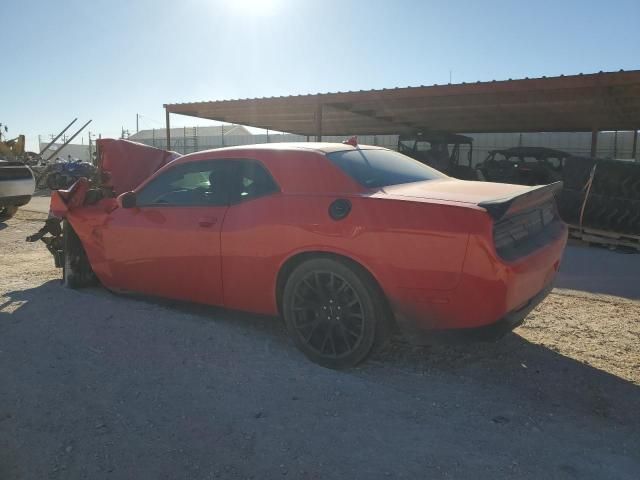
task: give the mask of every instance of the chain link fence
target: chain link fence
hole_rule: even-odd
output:
[[[577,156],[590,156],[591,144],[591,132],[574,132],[572,133],[496,133],[482,134],[474,133],[464,134],[473,138],[472,164],[475,165],[485,159],[491,150],[504,149],[521,146],[544,147],[562,150]],[[261,134],[257,135],[175,136],[171,138],[171,149],[183,154],[231,146],[285,142],[306,142],[308,137],[294,134]],[[597,157],[611,159],[632,159],[632,153],[634,132],[627,131],[623,132],[600,132],[598,138]],[[397,150],[398,135],[364,135],[358,137],[359,144],[376,145]],[[75,158],[89,160],[89,146],[69,145],[59,152],[65,159],[68,154]],[[163,149],[167,147],[163,130],[158,129],[156,137],[136,139],[134,134],[130,140]],[[342,142],[348,136],[322,136],[322,142]],[[460,149],[460,158],[467,159],[468,146],[462,145]],[[635,160],[640,162],[640,144],[637,149]],[[315,137],[309,137],[309,141],[314,141]]]

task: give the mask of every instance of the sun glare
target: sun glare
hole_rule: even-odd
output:
[[[272,15],[276,13],[281,5],[281,0],[235,0],[229,3],[229,7],[236,13],[239,13],[245,15],[252,15],[259,16]]]

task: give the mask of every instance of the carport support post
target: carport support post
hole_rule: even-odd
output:
[[[167,150],[171,150],[171,146],[170,125],[170,113],[167,107],[165,106],[166,129],[166,144]]]
[[[592,158],[595,158],[597,153],[598,135],[598,129],[594,127],[592,130],[591,143],[591,152],[590,154]]]
[[[322,124],[323,104],[319,103],[316,110],[315,121],[316,119],[316,141],[321,143],[322,139]]]

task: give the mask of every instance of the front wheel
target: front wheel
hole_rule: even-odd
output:
[[[63,285],[68,288],[75,289],[95,284],[95,277],[82,244],[79,238],[68,220],[63,220],[63,249],[64,253],[63,274]]]
[[[389,315],[380,289],[369,275],[361,269],[343,262],[329,258],[317,258],[305,262],[298,266],[288,278],[283,295],[283,312],[287,328],[297,347],[311,360],[325,367],[339,369],[352,367],[363,361],[371,352],[375,345],[384,344],[389,335]]]

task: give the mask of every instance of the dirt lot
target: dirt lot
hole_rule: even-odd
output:
[[[557,289],[516,332],[496,344],[409,346],[399,339],[362,367],[345,373],[326,370],[307,362],[290,344],[278,320],[209,308],[115,296],[100,288],[73,291],[60,288],[59,274],[43,244],[24,244],[23,237],[37,229],[33,214],[28,212],[0,227],[0,479],[90,479],[329,478],[576,478],[638,479],[640,473],[640,302],[619,297]],[[589,283],[584,290],[609,293],[611,283],[598,290],[584,270],[583,259],[612,254],[571,247],[559,284],[569,287]],[[597,267],[605,276],[607,262],[636,263],[639,256],[603,257]],[[638,277],[635,284],[625,281],[620,290],[637,299]]]

